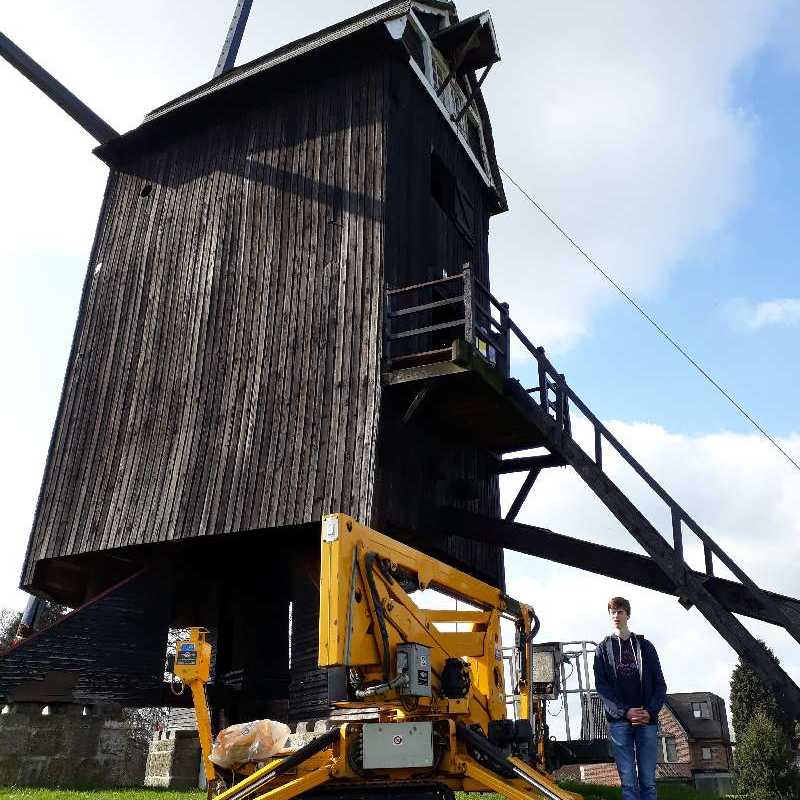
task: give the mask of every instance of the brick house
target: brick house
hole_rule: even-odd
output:
[[[732,791],[733,755],[725,705],[723,698],[709,692],[669,693],[666,702],[659,715],[659,756],[656,774],[657,781],[693,784],[698,789],[720,794]],[[619,778],[614,764],[582,765],[571,768],[569,777],[588,783],[611,785],[619,785]]]

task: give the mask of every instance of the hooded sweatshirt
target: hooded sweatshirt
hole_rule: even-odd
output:
[[[609,722],[625,720],[629,708],[641,706],[649,712],[651,725],[657,724],[658,714],[666,699],[666,687],[657,653],[652,643],[641,635],[631,633],[630,639],[626,642],[615,635],[607,636],[598,646],[595,652],[594,665],[595,687],[603,702],[606,718]],[[635,677],[638,670],[639,691],[635,690]],[[634,664],[630,663],[632,650]],[[622,663],[622,670],[617,668]]]

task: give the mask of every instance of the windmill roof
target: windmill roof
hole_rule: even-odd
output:
[[[453,23],[452,28],[460,28],[455,5],[447,0],[389,0],[366,11],[284,45],[254,60],[236,67],[160,106],[149,112],[138,127],[95,148],[94,153],[109,165],[117,163],[137,147],[141,147],[172,125],[186,125],[186,115],[195,112],[216,100],[221,101],[236,89],[253,86],[258,79],[276,68],[293,63],[356,35],[380,28],[385,31],[383,24],[404,16],[413,10],[448,12]],[[475,107],[481,119],[491,175],[499,210],[505,210],[507,205],[502,178],[496,159],[491,123],[481,91],[475,85],[474,92]],[[494,43],[494,35],[488,13],[468,18],[465,22],[489,20],[488,29]]]
[[[421,5],[455,13],[454,3],[438,0],[425,0],[421,3],[410,0],[390,0],[380,5],[282,46],[254,60],[234,68],[190,91],[158,107],[146,115],[145,122],[155,119],[208,95],[257,75],[286,62],[331,44],[372,26],[406,14],[415,6]]]

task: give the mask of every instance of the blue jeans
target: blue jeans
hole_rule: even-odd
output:
[[[634,726],[625,720],[609,722],[609,735],[622,787],[622,800],[656,800],[655,774],[657,758],[658,725],[649,725]]]

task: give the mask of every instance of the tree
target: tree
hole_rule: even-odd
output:
[[[761,709],[758,709],[744,725],[744,729],[741,735],[737,737],[737,793],[755,800],[787,800],[800,797],[800,780],[796,769],[793,765],[789,738],[781,727]]]
[[[22,613],[11,609],[0,609],[0,655],[9,650],[13,643],[22,617]],[[66,607],[43,599],[39,609],[34,627],[34,632],[39,632],[49,627],[56,622],[69,611]]]
[[[785,734],[791,735],[794,727],[794,721],[788,717],[771,688],[765,685],[757,673],[740,658],[732,674],[730,685],[731,718],[737,744],[741,738],[747,725],[756,710],[760,710],[780,727]],[[759,640],[760,645],[777,666],[779,662],[772,651],[763,641]]]
[[[22,613],[6,608],[0,609],[0,656],[11,647],[20,621],[22,617]]]

